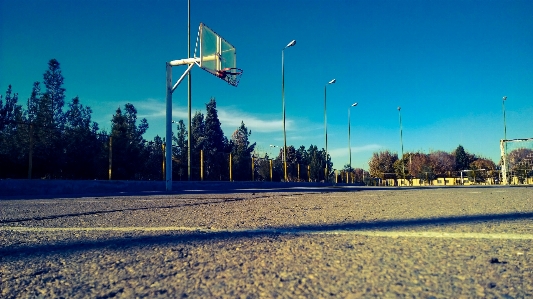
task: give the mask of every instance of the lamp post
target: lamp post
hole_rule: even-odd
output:
[[[506,137],[506,124],[505,107],[505,102],[507,98],[505,95],[502,99],[503,118],[504,122],[504,140],[508,139]]]
[[[504,151],[505,154],[503,158],[502,172],[503,184],[507,185],[507,166],[506,159],[505,155],[507,154],[507,143],[504,143],[505,150]],[[504,122],[504,141],[507,140],[506,135],[506,125],[505,106],[505,102],[507,98],[507,96],[503,96],[502,101],[503,118]]]
[[[325,165],[326,163],[325,170],[325,181],[327,181],[328,171],[328,159],[327,161],[328,153],[327,133],[327,111],[326,107],[327,97],[327,92],[326,92],[328,84],[334,84],[336,81],[336,79],[332,79],[332,80],[328,82],[325,86],[324,91],[324,114],[325,134]]]
[[[401,152],[402,170],[402,178],[405,178],[405,166],[403,160],[403,144],[402,127],[401,112],[401,108],[402,107],[398,106],[399,115],[400,131]]]
[[[350,121],[350,108],[358,105],[358,103],[353,103],[348,109],[348,134],[349,152],[349,165],[350,171],[352,170],[351,163],[352,165],[351,152],[351,147],[350,134],[351,130]]]
[[[286,136],[285,121],[286,117],[285,106],[284,85],[284,51],[285,49],[293,46],[296,44],[296,40],[293,40],[282,49],[282,99],[283,121],[283,125],[284,151],[284,178],[286,183],[287,181],[287,163],[285,158],[286,156]]]
[[[192,136],[192,120],[191,116],[192,104],[192,76],[191,72],[188,72],[188,125],[187,130],[188,128],[188,136]],[[191,181],[191,138],[188,138],[187,143],[187,173],[188,181]],[[191,45],[190,22],[191,18],[190,11],[191,11],[190,6],[191,8],[190,0],[188,0],[188,57],[191,57]]]

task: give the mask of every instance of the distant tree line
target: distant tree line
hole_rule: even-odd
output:
[[[443,151],[435,151],[428,154],[417,152],[412,152],[404,154],[403,159],[399,159],[397,154],[387,150],[379,152],[375,152],[369,162],[369,172],[372,177],[384,179],[388,177],[411,179],[415,178],[427,180],[432,180],[437,178],[450,177],[455,176],[462,171],[465,176],[469,176],[479,180],[483,180],[489,177],[494,177],[496,172],[500,167],[491,160],[477,156],[466,151],[460,144],[455,150],[450,153]],[[520,148],[512,151],[507,155],[510,160],[510,171],[516,172],[523,168],[528,155],[533,158],[533,150]],[[528,163],[530,171],[531,166]]]
[[[104,132],[99,132],[98,124],[91,120],[91,109],[82,105],[78,97],[72,98],[65,111],[65,90],[59,62],[53,58],[48,64],[48,69],[43,76],[43,83],[35,82],[30,96],[27,100],[26,110],[18,102],[18,93],[13,93],[11,85],[7,89],[5,98],[0,97],[0,178],[62,178],[69,179],[88,178],[92,179],[104,177],[106,173],[105,145],[108,138]]]
[[[163,180],[164,138],[157,136],[150,142],[142,137],[149,127],[147,119],[137,119],[137,109],[129,102],[123,108],[118,107],[111,121],[111,131],[100,130],[98,124],[91,120],[92,109],[83,105],[77,96],[65,105],[65,90],[63,86],[64,78],[58,61],[53,59],[48,62],[48,68],[44,74],[42,82],[35,82],[25,108],[19,104],[18,94],[13,92],[10,84],[4,97],[0,95],[0,178],[94,179],[108,179],[111,173],[112,179],[123,180]],[[228,158],[224,157],[232,153],[236,174],[235,179],[240,179],[240,168],[245,166],[255,145],[248,141],[250,133],[242,122],[229,141],[223,134],[217,114],[215,99],[206,104],[207,114],[206,118],[198,111],[193,119],[191,162],[195,163],[200,161],[200,150],[204,150],[207,179],[227,179]],[[182,120],[177,125],[177,136],[173,138],[173,159],[174,179],[187,179],[187,132]],[[192,167],[192,179],[198,178],[199,167]]]
[[[333,164],[329,155],[326,157],[324,149],[320,149],[315,145],[311,144],[307,149],[302,145],[297,149],[293,146],[287,146],[286,157],[287,181],[308,181],[317,182],[331,180],[332,174]],[[277,156],[270,158],[267,153],[262,157],[258,157],[255,161],[255,167],[258,179],[266,181],[285,181],[285,174],[284,151],[281,147]],[[326,166],[329,171],[326,174]]]
[[[283,149],[281,147],[278,156],[272,159],[266,153],[262,156],[255,153],[255,144],[249,141],[251,133],[243,123],[233,132],[229,140],[224,136],[218,116],[215,99],[211,99],[206,105],[206,116],[197,110],[191,121],[191,180],[200,180],[202,169],[199,165],[203,165],[203,180],[229,180],[229,158],[231,154],[232,180],[247,181],[251,180],[262,181],[284,181]],[[326,179],[325,167],[332,168],[331,158],[329,154],[326,160],[325,150],[320,150],[312,144],[308,149],[301,145],[297,150],[292,146],[287,146],[287,176],[289,181],[320,181]],[[177,133],[174,139],[173,155],[175,164],[173,176],[180,180],[187,179],[188,167],[188,154],[187,149],[188,139],[186,127],[182,119],[177,123]],[[203,164],[199,161],[203,157]]]
[[[64,81],[59,62],[54,58],[48,62],[48,68],[44,74],[42,82],[35,82],[25,108],[19,104],[18,94],[13,92],[10,84],[4,96],[0,95],[0,178],[92,179],[141,180],[162,180],[164,176],[164,149],[165,139],[158,136],[148,142],[143,136],[149,127],[147,119],[137,119],[137,111],[133,104],[129,103],[117,108],[111,120],[111,131],[100,130],[98,123],[91,120],[92,108],[83,105],[77,96],[66,103]],[[197,111],[191,121],[190,137],[182,119],[176,125],[176,134],[172,134],[172,145],[173,180],[180,180],[201,180],[229,180],[232,167],[232,180],[269,180],[280,181],[284,179],[283,150],[272,160],[266,153],[262,158],[255,154],[255,143],[250,142],[251,133],[243,122],[231,135],[229,140],[223,133],[216,106],[216,101],[213,97],[206,105],[206,114]],[[328,179],[332,174],[325,174],[326,164],[332,170],[331,156],[325,156],[325,151],[312,144],[307,150],[303,145],[296,150],[293,146],[287,147],[287,170],[289,180],[319,181]]]
[[[90,107],[82,105],[79,97],[74,97],[65,106],[65,90],[59,61],[51,59],[41,82],[35,82],[25,108],[18,103],[18,96],[9,85],[4,96],[0,95],[0,178],[98,179],[131,180],[162,180],[164,176],[163,161],[165,139],[158,136],[148,142],[143,136],[149,127],[147,119],[137,119],[137,109],[130,103],[117,108],[111,120],[111,131],[100,130],[98,123],[91,120],[92,111]],[[329,181],[334,177],[332,158],[315,145],[295,147],[288,145],[285,158],[282,147],[276,157],[255,154],[255,144],[250,141],[251,132],[243,122],[231,135],[230,140],[225,136],[219,120],[216,101],[213,97],[206,105],[206,114],[197,111],[191,121],[190,137],[182,119],[176,125],[176,135],[172,134],[172,145],[173,180],[194,180],[230,180],[230,166],[233,180],[245,180],[284,181],[286,160],[288,181]],[[479,176],[489,176],[498,167],[490,160],[467,153],[460,144],[453,152],[436,151],[428,154],[417,152],[406,153],[401,160],[397,154],[387,150],[374,153],[369,162],[369,171],[345,165],[337,174],[350,177],[349,181],[362,182],[371,177],[382,178],[386,177],[431,179],[448,176],[455,172],[465,170],[487,170]],[[508,153],[508,163],[511,171],[530,175],[533,150],[521,148]]]

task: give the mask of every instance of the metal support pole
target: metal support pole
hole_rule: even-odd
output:
[[[325,182],[327,181],[328,171],[328,165],[327,161],[328,153],[327,132],[327,123],[326,96],[327,98],[326,93],[327,85],[325,85],[324,90],[324,118],[325,138],[325,176],[324,180]]]
[[[254,181],[254,171],[255,173],[254,164],[254,158],[252,155],[251,159],[252,163],[251,169],[252,167],[252,181]]]
[[[286,183],[287,181],[287,172],[286,151],[286,125],[285,127],[286,121],[285,103],[284,92],[284,48],[282,51],[282,98],[283,128],[283,134],[284,142],[283,153],[284,173],[284,179]]]
[[[171,64],[167,62],[166,65],[166,141],[165,139],[166,146],[165,150],[166,154],[166,164],[167,166],[165,170],[166,174],[166,191],[172,191],[172,166],[171,168],[172,159],[172,122],[172,68]]]
[[[506,144],[505,140],[501,140],[500,143],[500,147],[502,155],[502,168],[501,166],[502,181],[503,185],[507,185],[508,184],[507,173],[507,154],[505,150]]]
[[[29,158],[28,171],[28,179],[31,179],[32,177],[32,165],[33,147],[33,126],[34,125],[30,124],[29,137],[29,155],[28,160]]]
[[[172,191],[172,94],[173,92],[192,68],[195,65],[194,60],[186,59],[188,60],[179,60],[168,62],[166,64],[166,132],[165,141],[166,163],[166,167],[165,171],[166,175],[166,191]],[[183,64],[188,64],[188,68],[174,85],[172,85],[172,66],[185,65]],[[190,163],[190,156],[189,158],[189,165]],[[188,140],[190,141],[190,137]],[[189,120],[190,123],[190,117]],[[190,130],[190,124],[189,127]]]
[[[349,152],[349,167],[351,172],[352,170],[352,160],[351,143],[351,124],[350,113],[351,107],[354,107],[358,105],[358,103],[354,103],[349,107],[348,108],[348,134]]]
[[[112,137],[110,137],[109,140],[109,155],[108,172],[108,179],[111,180],[112,178]]]
[[[229,172],[230,177],[229,179],[231,183],[233,181],[232,172],[232,155],[230,152],[229,157]]]
[[[508,172],[506,160],[507,150],[507,143],[504,141],[507,140],[506,135],[506,121],[505,106],[504,104],[507,98],[505,95],[502,99],[503,121],[504,119],[504,139],[502,151],[504,153],[503,160],[502,170],[503,178],[503,184],[506,185],[508,184],[507,177],[507,170]]]
[[[286,48],[294,46],[296,44],[296,40],[293,40],[282,49],[282,101],[283,125],[284,145],[283,149],[284,153],[283,155],[284,169],[284,179],[286,183],[288,181],[287,170],[287,163],[286,159],[287,155],[286,132],[285,123],[286,118],[285,107],[284,86],[284,51]]]
[[[405,167],[403,159],[403,139],[402,128],[401,111],[401,107],[398,107],[399,114],[400,132],[401,150],[402,172],[402,178],[405,178]],[[402,182],[403,184],[403,181]]]
[[[273,175],[272,171],[273,173],[272,166],[272,160],[269,160],[270,170],[270,179],[271,183],[273,179]]]
[[[203,150],[200,150],[200,173],[201,181],[203,181],[203,175],[204,171],[203,166],[204,162],[203,164]]]
[[[348,134],[349,152],[349,169],[351,170],[352,159],[351,158],[351,140],[350,142],[351,135],[350,137],[351,133],[350,118],[350,106],[348,109]]]
[[[188,179],[190,182],[191,178],[191,136],[191,108],[192,88],[191,89],[192,82],[192,76],[190,72],[188,74],[188,142],[187,140],[188,146],[187,154],[188,160]],[[191,53],[190,32],[190,0],[188,0],[188,57],[191,57]]]
[[[504,104],[507,98],[505,95],[502,99],[503,118],[504,122],[504,140],[507,140],[506,135],[506,119],[505,110],[505,106]]]
[[[165,180],[166,174],[166,168],[165,161],[166,157],[165,148],[165,144],[162,144],[162,180]]]

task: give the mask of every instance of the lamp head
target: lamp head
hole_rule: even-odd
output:
[[[350,106],[354,107],[358,105],[357,101],[356,103],[354,103]]]
[[[399,105],[397,109],[399,112],[401,109],[401,107]]]
[[[504,102],[507,98],[507,96],[504,96],[503,99]]]
[[[336,79],[332,79],[332,80],[328,82],[328,84],[332,84],[336,82]]]
[[[296,44],[296,40],[292,40],[285,48],[291,47],[295,45]]]

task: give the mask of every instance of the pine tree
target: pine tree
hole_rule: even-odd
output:
[[[65,147],[64,151],[65,157],[64,177],[75,179],[93,179],[98,178],[99,168],[102,168],[103,164],[100,160],[100,152],[102,144],[98,140],[96,133],[98,129],[98,125],[91,121],[91,117],[92,111],[90,107],[86,107],[81,104],[79,98],[75,96],[69,104],[69,108],[65,114],[65,129],[63,135]]]
[[[225,139],[218,116],[218,113],[216,107],[216,101],[213,97],[206,105],[206,114],[204,128],[205,139],[203,145],[204,155],[203,153],[206,176],[207,180],[220,180],[222,174],[227,167],[224,150],[225,148]]]
[[[17,104],[18,102],[18,94],[16,93],[12,95],[12,87],[10,84],[6,92],[5,100],[5,104],[3,104],[2,96],[0,94],[0,132],[4,131],[5,127],[12,128],[16,121],[17,116],[21,114],[22,110],[21,106]]]
[[[26,112],[26,117],[29,123],[34,124],[37,118],[38,108],[38,106],[42,95],[41,93],[40,82],[36,81],[33,85],[32,91],[30,97],[27,101],[27,105],[28,109]]]
[[[201,152],[204,148],[205,138],[205,128],[204,115],[199,111],[197,111],[191,120],[191,134],[190,138],[191,150],[190,158],[191,170],[191,180],[200,180],[200,158]]]
[[[66,146],[62,137],[62,132],[65,125],[65,120],[63,111],[65,94],[65,88],[63,88],[63,83],[64,79],[62,75],[59,62],[55,59],[51,59],[48,64],[48,69],[43,75],[43,84],[45,87],[45,91],[41,93],[40,85],[34,83],[28,114],[29,115],[34,129],[32,133],[34,143],[33,160],[33,168],[35,176],[39,177],[54,178],[61,178],[64,173],[63,169],[65,168],[67,162],[63,153]]]
[[[188,159],[187,142],[188,133],[183,120],[180,120],[177,125],[177,137],[172,137],[175,145],[173,148],[173,179],[179,178],[179,180],[183,180],[187,178]]]
[[[146,147],[148,157],[146,162],[146,166],[143,173],[143,179],[154,180],[164,180],[163,163],[165,156],[163,149],[163,140],[160,136],[156,135],[152,141],[148,142],[147,149]]]
[[[0,94],[0,177],[8,177],[15,178],[22,177],[25,169],[25,153],[27,153],[27,138],[23,138],[28,129],[24,124],[22,108],[18,103],[18,94],[12,92],[12,86],[9,84],[4,100]]]
[[[148,155],[145,149],[145,141],[142,136],[148,128],[148,122],[143,118],[137,126],[137,111],[131,103],[125,104],[125,112],[118,108],[112,120],[112,128],[111,135],[113,138],[112,144],[113,152],[113,179],[143,179],[143,171],[145,166],[142,163],[146,160]]]
[[[43,76],[43,83],[46,89],[43,95],[45,103],[48,107],[49,104],[50,113],[49,117],[51,117],[50,121],[51,125],[61,129],[64,124],[64,115],[63,111],[65,96],[65,88],[63,88],[64,77],[62,75],[59,62],[55,59],[51,59],[48,64],[48,69]]]
[[[232,151],[233,175],[234,180],[251,180],[251,154],[255,147],[256,143],[251,144],[249,140],[251,133],[242,121],[240,126],[232,135],[232,141],[233,147]]]
[[[323,149],[319,151],[316,145],[310,145],[307,151],[307,162],[309,166],[311,180],[316,181],[320,181],[324,180],[325,176],[325,169],[326,163],[325,156],[325,152]],[[327,168],[330,169],[332,168]]]
[[[454,170],[461,170],[468,169],[469,163],[466,152],[465,151],[463,147],[464,146],[459,145],[454,152],[455,158],[455,163],[456,169]]]

